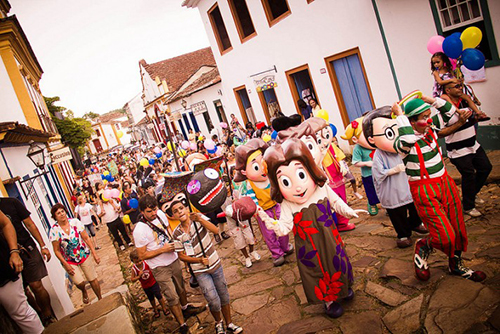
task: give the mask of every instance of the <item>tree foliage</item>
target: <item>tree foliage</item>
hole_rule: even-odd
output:
[[[86,113],[83,116],[83,118],[89,120],[93,120],[99,117],[100,115],[100,114],[90,111]]]
[[[46,104],[54,122],[61,136],[63,142],[69,146],[76,149],[80,149],[84,148],[94,132],[90,122],[84,118],[74,117],[74,113],[72,111],[60,106],[56,106],[54,103],[60,101],[60,97],[44,97]],[[56,113],[60,113],[66,116],[62,119],[56,117]]]

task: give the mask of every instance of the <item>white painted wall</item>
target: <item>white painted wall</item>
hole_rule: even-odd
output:
[[[49,275],[42,280],[42,282],[50,295],[52,307],[56,315],[59,319],[75,310],[66,290],[65,277],[65,271],[58,260],[54,255],[52,246],[48,239],[46,231],[38,215],[31,198],[25,198],[21,190],[18,183],[16,183],[27,208],[31,213],[31,217],[40,232],[45,243],[48,247],[52,255],[52,259],[46,263]],[[12,176],[26,176],[24,175],[34,176],[33,170],[36,169],[34,165],[26,156],[29,145],[3,148],[1,150],[9,167]],[[55,223],[50,217],[50,204],[43,195],[37,181],[34,181],[35,191],[38,195],[41,204],[48,218],[48,223],[52,225]]]
[[[144,109],[143,101],[141,97],[142,93],[139,93],[131,100],[127,103],[129,111],[132,116],[134,124],[138,122],[145,116]]]
[[[214,103],[217,99],[221,101],[225,110],[224,95],[219,95],[218,90],[222,91],[222,83],[218,83],[214,85],[197,92],[190,96],[185,98],[188,110],[182,112],[182,114],[186,114],[193,130],[194,128],[188,113],[191,105],[199,102],[204,101],[207,107],[210,118],[215,128],[220,128],[220,122],[217,115]],[[203,115],[197,115],[196,120],[201,132],[204,136],[208,138],[209,132]],[[170,111],[183,110],[181,103],[181,99],[170,104]],[[226,117],[229,119],[229,114],[226,110]],[[180,129],[176,121],[176,127]],[[182,121],[184,125],[184,120],[182,120]]]
[[[157,97],[161,95],[161,93],[158,87],[158,86],[154,80],[145,69],[141,66],[140,65],[140,70],[142,77],[143,88],[143,92],[145,96],[144,104],[146,104],[152,101]]]
[[[344,125],[341,119],[337,102],[328,73],[321,74],[319,69],[326,68],[325,58],[359,46],[369,83],[371,87],[375,104],[379,105],[397,100],[397,95],[374,12],[370,2],[363,0],[356,0],[339,3],[335,1],[315,1],[309,4],[304,0],[288,0],[292,14],[271,27],[269,27],[261,1],[247,1],[248,8],[258,35],[242,44],[241,43],[227,2],[218,2],[233,48],[221,57],[207,13],[215,1],[201,1],[198,6],[222,78],[223,89],[228,97],[226,101],[228,114],[234,113],[242,121],[237,103],[233,92],[234,88],[244,84],[250,90],[249,97],[257,120],[265,120],[265,116],[252,79],[250,75],[270,69],[275,65],[277,69],[276,78],[278,85],[275,90],[281,109],[286,116],[297,112],[285,72],[308,63],[311,76],[320,104],[330,115],[330,122],[336,125],[342,134]],[[345,143],[341,144],[344,148],[348,148]]]
[[[426,47],[429,38],[437,34],[436,27],[428,0],[401,1],[395,0],[377,0],[377,4],[396,71],[400,86],[403,95],[419,88],[426,94],[431,94],[434,81],[430,69],[430,60],[431,56]],[[482,103],[482,109],[492,118],[489,124],[500,124],[500,111],[498,107],[500,103],[500,95],[496,93],[500,84],[500,66],[485,68],[487,81],[471,84],[476,94]],[[488,4],[495,36],[497,36],[497,47],[500,47],[498,40],[500,33],[500,1],[493,1],[489,0]],[[480,125],[486,125],[486,121]]]
[[[0,56],[0,122],[6,122],[17,121],[22,124],[27,124],[27,122],[12,84],[4,64]]]

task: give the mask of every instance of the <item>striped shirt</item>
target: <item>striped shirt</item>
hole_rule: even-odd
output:
[[[476,139],[476,133],[474,116],[471,116],[459,129],[452,134],[445,137],[446,146],[448,153],[449,159],[456,159],[471,154],[475,154],[480,146]],[[460,117],[461,116],[456,112],[446,124],[446,126],[450,126],[459,121]],[[462,99],[457,107],[460,109],[469,109],[466,101]],[[441,115],[439,114],[434,117],[441,117]]]
[[[190,255],[191,257],[198,258],[207,257],[209,260],[209,266],[199,263],[191,263],[191,267],[195,274],[200,273],[212,272],[214,270],[222,263],[213,244],[208,230],[199,223],[192,221],[190,227],[190,231],[189,235],[183,232],[181,224],[173,231],[173,238],[181,242],[183,246],[187,242],[191,242],[194,251],[194,255]],[[176,252],[180,252],[185,251],[185,247],[179,248],[176,247]]]
[[[412,127],[409,120],[406,116],[398,116],[396,119],[398,126],[399,135],[394,142],[394,147],[401,156],[406,167],[406,171],[410,181],[420,180],[421,170],[422,166],[420,164],[415,144],[419,145],[423,156],[425,167],[430,178],[437,178],[445,174],[445,168],[438,143],[432,138],[431,131],[437,139],[436,131],[432,128],[425,134],[417,133]],[[450,103],[436,97],[436,100],[431,107],[437,108],[439,117],[434,116],[432,117],[435,128],[438,130],[442,129],[450,120],[456,112],[456,108]]]

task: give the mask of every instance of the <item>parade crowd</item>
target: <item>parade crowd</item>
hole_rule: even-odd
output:
[[[244,266],[251,267],[254,261],[267,261],[254,249],[257,227],[276,267],[286,263],[286,257],[295,254],[302,283],[308,302],[324,304],[325,314],[336,319],[343,314],[342,302],[355,298],[353,270],[341,234],[357,228],[350,220],[361,216],[387,213],[396,231],[395,247],[414,247],[414,270],[418,279],[425,281],[430,278],[428,259],[434,249],[447,254],[450,274],[479,282],[485,279],[485,274],[467,267],[461,258],[468,245],[464,213],[476,218],[482,214],[476,207],[483,201],[477,196],[492,168],[484,151],[476,140],[477,123],[490,118],[477,107],[481,104],[469,87],[449,73],[447,56],[441,53],[432,56],[431,63],[436,81],[432,97],[414,91],[401,101],[368,112],[348,125],[340,137],[355,144],[351,162],[338,145],[337,130],[316,100],[300,101],[302,115],[277,117],[269,127],[262,123],[241,125],[233,114],[229,124],[223,123],[207,137],[190,130],[186,138],[179,132],[173,134],[171,140],[151,146],[142,141],[129,148],[95,157],[80,174],[71,198],[72,208],[57,203],[51,210],[53,221],[49,236],[51,253],[21,202],[12,198],[0,198],[0,223],[2,230],[0,302],[25,333],[40,333],[45,326],[56,320],[50,308],[50,299],[40,280],[47,274],[44,263],[54,255],[64,268],[73,284],[81,291],[83,303],[90,303],[85,285],[88,281],[98,299],[102,298],[95,268],[100,262],[96,230],[107,229],[121,252],[130,247],[132,282],[139,281],[152,306],[155,317],[171,314],[178,323],[180,333],[188,333],[187,318],[206,310],[189,304],[182,270],[190,271],[189,284],[201,288],[214,319],[216,333],[241,333],[243,329],[232,322],[229,295],[217,244],[230,237],[245,259]],[[366,210],[354,210],[348,205],[346,186],[351,185],[353,194],[360,200],[364,199],[352,171],[360,167],[362,186],[366,200]],[[462,175],[462,197],[446,169],[438,138],[444,138],[448,157]]]

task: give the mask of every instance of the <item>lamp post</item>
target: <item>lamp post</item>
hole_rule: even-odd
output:
[[[28,157],[33,163],[36,167],[42,170],[44,170],[45,166],[45,162],[44,147],[42,147],[34,143],[34,141],[29,142],[30,146],[27,155]]]

